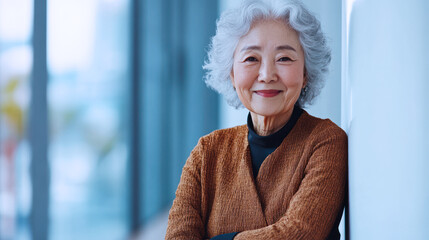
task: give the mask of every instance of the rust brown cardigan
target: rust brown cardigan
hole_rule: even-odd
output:
[[[249,239],[254,240],[262,239],[332,239],[332,233],[336,233],[344,204],[347,167],[347,137],[344,131],[329,120],[324,120],[313,117],[304,111],[294,127],[277,149],[265,159],[255,180],[252,173],[251,157],[247,138],[248,130],[246,125],[216,131],[201,138],[185,164],[174,202],[170,211],[166,239],[207,239],[223,233],[240,232],[233,240]]]

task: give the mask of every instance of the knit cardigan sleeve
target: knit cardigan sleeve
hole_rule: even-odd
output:
[[[235,236],[234,240],[241,240],[250,239],[255,240],[270,239],[274,240],[287,239],[306,239],[323,240],[327,238],[329,233],[344,205],[344,199],[347,174],[347,135],[342,131],[325,132],[319,139],[315,139],[315,143],[312,154],[305,169],[305,175],[298,190],[292,198],[288,209],[283,216],[275,223],[259,229],[250,230],[244,231]]]
[[[169,214],[168,226],[165,239],[186,240],[200,240],[204,238],[205,232],[205,228],[201,213],[202,212],[201,201],[201,174],[200,167],[201,169],[202,148],[201,139],[191,153],[182,171],[182,174],[180,182],[176,192],[176,196]]]

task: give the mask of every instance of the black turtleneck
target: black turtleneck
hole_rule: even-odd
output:
[[[249,131],[248,138],[251,154],[253,174],[255,180],[262,162],[266,159],[266,157],[270,154],[279,146],[294,126],[298,119],[301,115],[303,111],[300,107],[295,106],[292,114],[288,122],[278,131],[270,135],[266,136],[260,136],[255,132],[251,116],[251,114],[248,115],[247,123]]]

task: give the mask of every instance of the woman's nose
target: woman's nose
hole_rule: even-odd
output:
[[[258,79],[258,81],[268,83],[272,81],[277,81],[278,79],[276,69],[273,63],[269,62],[263,62],[260,67]]]

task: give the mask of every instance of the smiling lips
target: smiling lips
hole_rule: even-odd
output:
[[[255,90],[257,91],[253,91],[258,95],[259,95],[263,97],[272,97],[276,96],[281,92],[283,91],[280,90]]]

